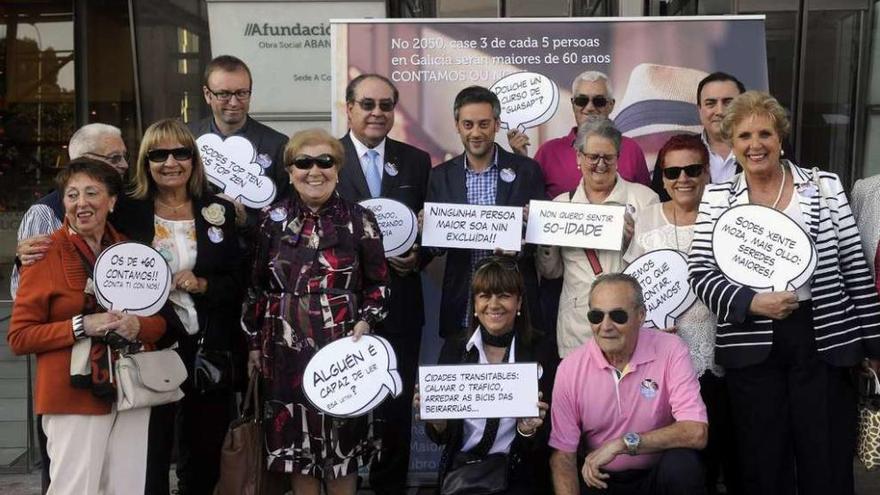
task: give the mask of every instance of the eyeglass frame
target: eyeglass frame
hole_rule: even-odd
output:
[[[583,94],[579,94],[570,98],[571,103],[576,107],[581,108],[586,108],[592,101],[594,108],[600,109],[604,108],[610,104],[613,100],[606,95],[594,95],[594,96]],[[586,98],[586,100],[583,105],[576,104],[576,100]],[[600,98],[605,102],[598,106],[596,99]]]
[[[365,112],[372,112],[377,106],[383,112],[392,112],[396,109],[397,100],[385,98],[377,100],[373,98],[363,98],[359,100],[351,100],[355,103]],[[387,108],[389,104],[391,108]]]
[[[666,167],[665,166],[661,168],[663,177],[667,180],[674,181],[679,179],[683,171],[688,178],[698,178],[706,171],[706,164],[700,163],[695,163],[684,166]],[[670,177],[667,171],[675,171],[676,172],[674,177]],[[694,175],[688,170],[698,170],[698,172]]]
[[[85,152],[84,155],[96,157],[101,160],[106,162],[114,166],[119,165],[123,160],[126,164],[130,163],[129,160],[130,156],[127,150],[124,152],[111,155],[103,155],[99,153],[93,152]]]
[[[225,91],[216,91],[216,92],[207,86],[204,86],[205,90],[207,91],[217,99],[223,102],[227,102],[231,100],[234,95],[239,101],[249,101],[252,95],[252,89],[243,89],[237,90],[233,92]]]
[[[611,319],[612,322],[619,325],[625,325],[629,320],[630,316],[628,311],[622,308],[615,308],[608,311],[605,311],[597,309],[592,309],[587,312],[587,318],[590,323],[594,325],[600,324],[604,321],[606,316]],[[594,322],[593,316],[598,315],[602,317],[599,320]],[[624,316],[621,322],[619,315],[617,318],[614,316],[622,313]]]
[[[609,155],[604,154],[588,153],[578,150],[578,154],[582,156],[586,159],[588,165],[595,167],[599,166],[600,161],[604,162],[606,166],[611,166],[616,165],[619,159],[619,152],[612,155],[608,154]],[[589,157],[591,155],[595,156],[595,159]],[[614,157],[612,158],[609,161],[609,157]]]

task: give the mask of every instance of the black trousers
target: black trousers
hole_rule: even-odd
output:
[[[767,361],[743,368],[727,370],[728,387],[734,416],[745,490],[750,495],[814,495],[850,495],[854,494],[853,456],[856,440],[857,394],[853,378],[848,369],[831,366],[819,358],[814,337],[811,304],[807,302],[787,318],[774,323],[772,349]]]
[[[403,388],[400,396],[386,401],[377,408],[376,415],[378,433],[382,441],[382,450],[370,465],[370,486],[377,495],[401,495],[406,493],[410,458],[412,419],[412,400],[417,377],[421,338],[421,327],[418,332],[414,331],[408,334],[382,334],[391,344],[397,356],[397,364]]]
[[[589,487],[581,480],[581,495],[702,495],[706,493],[704,473],[698,452],[690,449],[671,449],[664,452],[656,465],[650,469],[609,472],[610,478],[606,481],[608,488],[603,490]]]
[[[722,478],[728,495],[745,495],[742,483],[742,470],[739,464],[736,445],[736,434],[731,414],[729,396],[725,377],[717,377],[707,370],[699,379],[702,398],[707,408],[708,420],[708,442],[706,448],[700,452],[706,472],[707,494],[714,495],[718,493],[718,483]]]

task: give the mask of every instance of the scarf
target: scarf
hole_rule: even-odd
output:
[[[108,344],[101,338],[93,337],[79,340],[74,343],[71,358],[71,387],[91,390],[93,395],[109,402],[116,401],[116,389],[112,379],[112,370],[113,354]],[[70,228],[66,220],[63,227],[68,229],[70,239],[86,271],[89,275],[84,292],[84,303],[81,312],[82,316],[106,312],[98,303],[94,291],[93,274],[97,257],[82,237]],[[100,252],[115,243],[117,235],[108,225],[100,244]]]

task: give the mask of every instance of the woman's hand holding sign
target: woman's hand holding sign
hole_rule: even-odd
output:
[[[776,320],[782,320],[789,316],[793,311],[799,307],[799,304],[795,293],[791,291],[780,291],[776,292],[760,293],[755,295],[749,307],[749,312],[752,314],[763,316]]]
[[[549,404],[540,400],[544,394],[539,391],[538,398],[539,417],[530,418],[519,418],[517,421],[517,430],[519,434],[525,437],[532,437],[542,425],[548,409],[549,409]]]

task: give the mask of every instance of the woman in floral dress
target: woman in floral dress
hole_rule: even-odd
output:
[[[306,130],[293,135],[285,150],[285,161],[295,193],[263,210],[251,284],[244,310],[243,325],[250,338],[249,368],[260,370],[265,383],[266,431],[267,464],[269,471],[291,473],[293,491],[299,495],[320,493],[322,480],[330,494],[355,493],[358,468],[368,463],[378,448],[370,414],[351,419],[334,418],[315,409],[305,397],[302,386],[304,370],[310,359],[320,348],[340,338],[357,338],[371,331],[385,316],[389,274],[379,229],[372,213],[361,206],[344,201],[335,190],[339,169],[344,163],[344,151],[338,140],[322,130]]]

